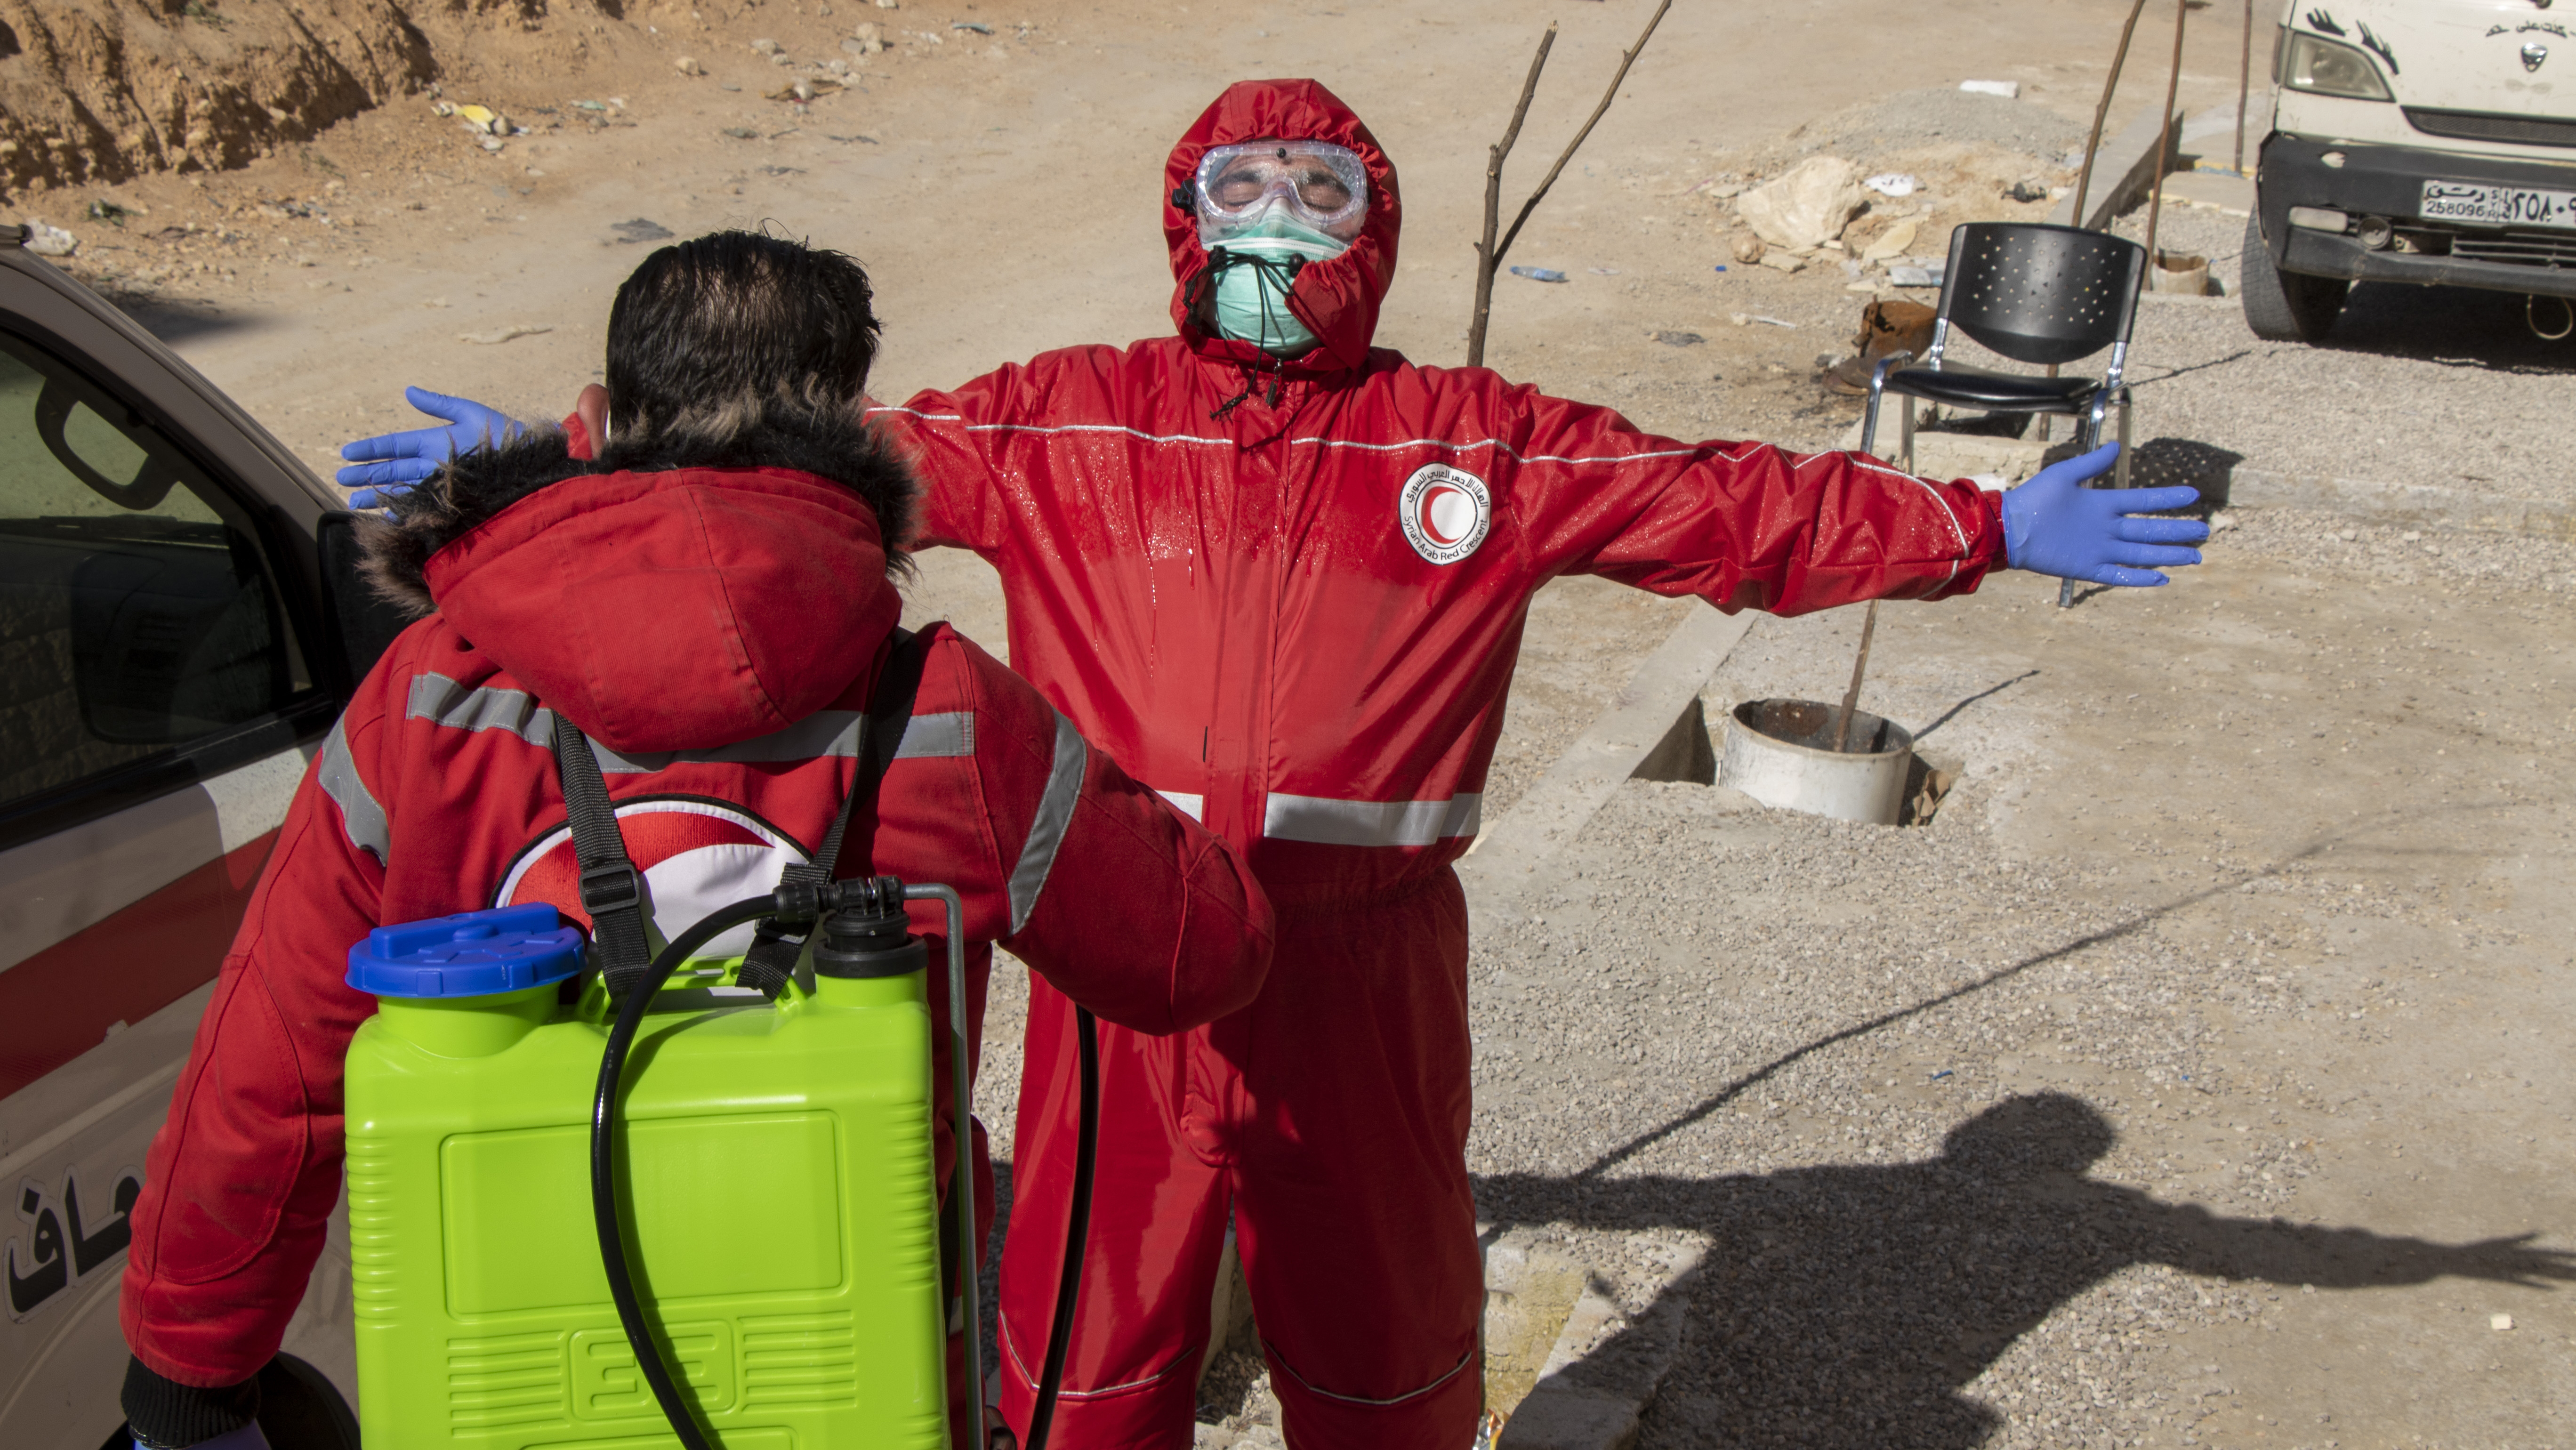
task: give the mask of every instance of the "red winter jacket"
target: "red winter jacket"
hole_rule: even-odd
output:
[[[562,434],[525,442],[454,482],[450,497],[518,498],[405,572],[400,536],[376,544],[394,583],[423,586],[441,612],[410,627],[370,673],[305,777],[213,994],[150,1159],[121,1300],[127,1341],[147,1367],[184,1385],[232,1385],[269,1360],[300,1298],[340,1187],[343,1055],[376,1001],[343,985],[346,949],[377,925],[542,899],[583,923],[551,741],[557,707],[591,736],[666,937],[717,905],[767,888],[821,838],[851,782],[855,733],[899,613],[873,511],[852,488],[817,475],[836,460],[894,472],[897,498],[910,480],[855,424],[839,447],[784,448],[807,467],[672,467],[647,459],[571,462]],[[998,942],[1108,1021],[1163,1034],[1236,1010],[1256,992],[1270,953],[1271,912],[1234,852],[1136,784],[1018,677],[944,626],[934,627],[909,728],[870,808],[853,818],[850,842],[872,842],[876,869],[960,891],[973,944],[970,1005],[979,1022],[990,943]],[[945,923],[933,904],[914,918],[939,960]],[[935,1082],[946,1099],[945,1033]]]
[[[997,566],[1008,596],[1012,662],[1104,749],[1227,839],[1242,843],[1277,904],[1400,895],[1456,858],[1472,839],[1530,596],[1555,575],[1597,573],[1664,594],[1697,594],[1720,608],[1796,613],[1878,597],[1932,598],[1970,591],[2004,556],[1998,504],[1968,483],[1932,484],[1854,454],[1790,455],[1761,443],[1683,442],[1641,434],[1612,410],[1552,398],[1486,370],[1426,368],[1368,343],[1395,264],[1400,208],[1395,170],[1359,119],[1314,81],[1236,84],[1201,117],[1169,157],[1163,220],[1175,274],[1176,337],[1056,351],[871,415],[911,444],[928,485],[923,542],[968,547]],[[1196,321],[1206,263],[1192,215],[1176,206],[1207,147],[1260,138],[1333,140],[1366,159],[1371,195],[1365,231],[1344,254],[1301,271],[1288,304],[1322,342],[1284,365],[1245,343],[1211,337]]]

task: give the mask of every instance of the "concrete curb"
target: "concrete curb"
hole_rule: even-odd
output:
[[[1697,606],[1643,662],[1606,712],[1599,716],[1504,817],[1486,828],[1457,868],[1477,914],[1502,912],[1539,870],[1628,779],[1715,782],[1715,763],[1699,692],[1755,621],[1751,612],[1731,616]]]
[[[2088,217],[2080,224],[2089,229],[2098,229],[2162,174],[2155,165],[2160,126],[2157,108],[2142,112],[2096,153],[2090,184],[2085,199]],[[2051,210],[2047,220],[2055,225],[2074,225],[2072,191]],[[2180,107],[2174,112],[2171,134],[2178,145],[2186,113]],[[2176,152],[2167,152],[2167,171]]]
[[[2436,527],[2459,531],[2517,534],[2576,543],[2576,504],[2534,499],[2473,494],[2443,486],[2387,483],[2234,467],[2225,479],[2223,497],[2228,506],[2290,506],[2332,511],[2378,524]]]
[[[1588,1280],[1554,1342],[1536,1385],[1511,1411],[1495,1441],[1496,1450],[1629,1450],[1636,1440],[1641,1414],[1653,1401],[1680,1352],[1694,1278],[1704,1253],[1693,1247],[1668,1259],[1650,1306],[1632,1317],[1620,1308],[1597,1280]]]

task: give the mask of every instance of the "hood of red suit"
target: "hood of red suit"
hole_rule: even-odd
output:
[[[1366,359],[1383,299],[1395,273],[1401,206],[1395,169],[1370,132],[1351,109],[1317,81],[1290,79],[1240,82],[1230,87],[1202,114],[1170,153],[1164,196],[1164,227],[1176,282],[1172,313],[1183,335],[1199,342],[1205,336],[1193,321],[1191,302],[1208,265],[1194,213],[1185,205],[1202,155],[1213,147],[1259,140],[1309,140],[1336,143],[1358,154],[1366,168],[1369,187],[1367,215],[1361,233],[1342,254],[1304,267],[1292,287],[1287,306],[1320,340],[1307,362],[1357,368]]]
[[[567,478],[522,498],[429,558],[424,580],[440,611],[462,636],[595,740],[626,754],[714,748],[777,731],[826,706],[869,669],[901,613],[872,510],[846,487],[810,473],[778,468],[677,468]]]

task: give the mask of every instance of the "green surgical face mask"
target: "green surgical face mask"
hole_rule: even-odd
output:
[[[1338,256],[1349,245],[1273,212],[1248,232],[1216,244],[1210,251],[1228,254],[1215,266],[1215,321],[1220,335],[1249,342],[1278,357],[1294,357],[1312,349],[1319,339],[1288,309],[1287,300],[1297,264]]]

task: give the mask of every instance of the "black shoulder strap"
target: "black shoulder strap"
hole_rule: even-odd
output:
[[[897,629],[893,648],[858,726],[852,784],[811,862],[791,865],[783,870],[781,884],[824,884],[836,878],[845,835],[857,803],[874,795],[884,771],[895,758],[907,729],[927,657],[918,635]],[[773,922],[762,923],[737,975],[738,985],[754,987],[774,997],[792,973],[804,946],[804,934],[790,936]],[[872,842],[853,876],[874,875]]]
[[[644,915],[643,879],[626,853],[603,775],[585,735],[558,711],[554,713],[553,745],[577,858],[580,900],[592,921],[593,953],[611,997],[620,996],[649,969],[651,956]]]

